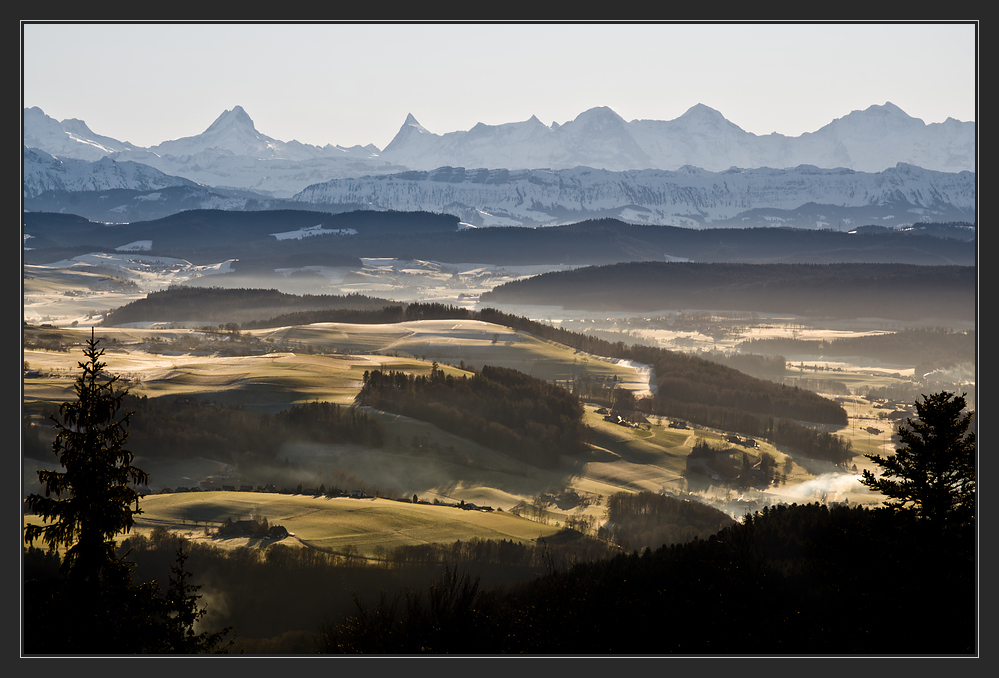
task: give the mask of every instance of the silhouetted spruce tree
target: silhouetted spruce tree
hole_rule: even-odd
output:
[[[915,402],[917,416],[899,425],[896,432],[901,442],[894,455],[886,457],[873,454],[865,455],[883,469],[879,477],[865,469],[861,483],[887,496],[886,506],[895,509],[913,509],[921,517],[941,529],[974,527],[976,494],[975,433],[969,430],[974,416],[972,410],[968,412],[965,397],[944,391],[923,397]]]
[[[93,334],[83,350],[87,360],[78,364],[82,371],[75,384],[77,399],[60,405],[60,418],[52,417],[58,433],[52,447],[64,470],[38,471],[45,495],[32,494],[25,500],[26,508],[42,518],[42,525],[32,524],[25,527],[24,539],[29,545],[40,538],[51,550],[64,549],[59,578],[24,582],[24,649],[27,653],[58,654],[126,654],[201,651],[217,644],[215,637],[193,635],[193,623],[202,615],[196,611],[194,590],[187,584],[183,558],[179,556],[180,573],[164,598],[156,581],[132,585],[133,564],[117,556],[115,536],[131,531],[141,495],[134,486],[147,483],[148,474],[132,465],[133,454],[124,448],[131,413],[119,413],[127,390],[117,388],[119,377],[104,373],[103,352]]]
[[[84,350],[87,361],[78,363],[82,371],[75,384],[77,400],[63,403],[59,410],[62,421],[52,416],[58,434],[52,447],[65,471],[43,470],[37,473],[45,488],[45,495],[32,494],[26,500],[27,508],[42,518],[44,525],[27,525],[24,538],[30,543],[40,538],[52,548],[67,547],[62,569],[73,580],[88,584],[119,577],[123,566],[115,554],[115,535],[130,532],[136,514],[142,513],[137,504],[140,496],[134,485],[146,484],[149,475],[132,465],[133,454],[124,448],[130,412],[118,417],[126,390],[116,390],[118,376],[104,374],[105,363],[99,359],[104,355],[93,335]]]
[[[125,392],[116,389],[117,377],[104,375],[103,352],[93,334],[83,351],[87,361],[78,363],[82,371],[75,384],[77,400],[61,404],[58,417],[52,416],[58,434],[52,446],[64,470],[43,470],[38,472],[45,495],[30,494],[25,507],[42,518],[42,525],[32,524],[25,528],[25,540],[29,545],[40,538],[51,550],[64,549],[59,579],[42,582],[25,582],[25,649],[29,652],[60,653],[132,653],[142,651],[153,633],[152,610],[156,602],[156,586],[131,586],[131,565],[116,556],[114,536],[131,529],[138,506],[139,495],[132,485],[147,482],[147,474],[132,465],[133,455],[124,448],[129,414],[118,415]]]

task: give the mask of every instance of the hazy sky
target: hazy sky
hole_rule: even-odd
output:
[[[96,133],[144,146],[201,133],[224,111],[242,105],[260,132],[277,139],[320,145],[388,144],[411,112],[426,129],[439,134],[469,129],[478,122],[489,124],[523,121],[534,115],[546,124],[567,122],[591,107],[609,106],[625,119],[673,120],[698,102],[710,106],[747,132],[795,136],[814,130],[850,112],[890,101],[925,123],[977,119],[977,26],[973,24],[784,23],[420,24],[248,24],[24,23],[23,27],[23,107],[37,106],[55,119],[79,118]]]

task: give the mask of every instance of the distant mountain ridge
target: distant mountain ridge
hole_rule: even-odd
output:
[[[733,169],[720,173],[687,166],[676,171],[650,170],[616,172],[580,167],[568,170],[496,170],[443,167],[429,172],[415,171],[398,174],[334,180],[311,186],[295,196],[294,200],[320,207],[367,205],[376,210],[446,212],[476,226],[551,225],[608,215],[628,222],[696,227],[715,225],[778,225],[845,230],[868,222],[898,227],[929,219],[940,221],[975,221],[975,175],[969,172],[943,173],[901,164],[878,173],[801,166],[789,169]],[[817,207],[798,215],[790,214],[808,205]]]
[[[179,186],[198,187],[195,182],[179,177],[167,175],[147,165],[130,161],[116,162],[106,155],[94,162],[72,158],[60,158],[33,148],[25,148],[23,160],[24,177],[23,182],[25,198],[33,198],[47,191],[104,191],[118,189],[149,191]]]
[[[203,133],[143,148],[94,133],[80,120],[55,121],[37,107],[24,109],[24,145],[59,157],[95,161],[107,156],[115,160],[141,162],[169,174],[210,186],[251,189],[273,197],[289,197],[308,186],[333,179],[416,170],[432,170],[443,166],[517,170],[546,168],[554,170],[584,166],[611,171],[654,169],[675,171],[687,165],[710,171],[723,171],[732,167],[781,169],[807,165],[877,173],[901,163],[942,172],[972,171],[975,167],[975,123],[952,120],[928,124],[909,116],[891,102],[845,115],[814,132],[795,137],[773,134],[760,136],[744,131],[713,109],[699,103],[672,121],[636,120],[627,123],[609,107],[591,108],[567,123],[546,125],[534,117],[526,121],[496,125],[477,124],[470,130],[434,135],[410,114],[390,144],[381,152],[374,146],[312,146],[295,141],[283,142],[258,132],[248,114],[239,106],[224,112]]]
[[[904,164],[876,173],[802,166],[790,169],[733,169],[718,173],[687,166],[677,171],[649,170],[618,172],[581,167],[568,170],[495,170],[452,167],[332,180],[311,185],[291,198],[274,198],[242,189],[211,188],[131,161],[60,159],[31,148],[24,151],[24,207],[31,211],[74,213],[92,220],[113,223],[145,221],[192,209],[221,209],[245,211],[288,209],[342,212],[357,210],[422,211],[449,214],[472,226],[548,226],[606,217],[637,223],[698,227],[779,226],[849,230],[867,223],[899,228],[921,221],[975,221],[975,174],[935,172]]]

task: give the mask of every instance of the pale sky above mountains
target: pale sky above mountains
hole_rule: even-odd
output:
[[[698,103],[709,106],[749,133],[795,136],[811,132],[851,112],[890,102],[924,123],[977,120],[977,25],[973,23],[705,23],[521,24],[515,23],[243,24],[22,23],[22,106],[37,106],[54,119],[83,119],[93,132],[146,147],[203,132],[223,111],[242,105],[261,133],[283,141],[349,146],[372,143],[384,150],[411,112],[426,129],[438,134],[469,129],[479,122],[494,125],[538,117],[544,124],[565,123],[591,107],[608,106],[625,119],[673,120]]]

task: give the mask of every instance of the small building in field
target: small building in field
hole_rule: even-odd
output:
[[[289,533],[285,527],[281,525],[275,525],[270,527],[267,533],[267,538],[274,540],[279,540],[288,537]]]

